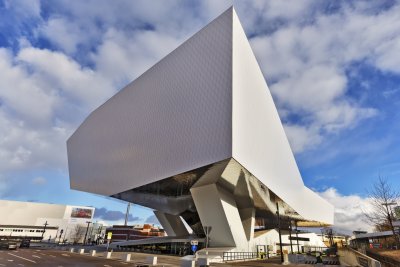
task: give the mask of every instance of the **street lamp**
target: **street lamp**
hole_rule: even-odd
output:
[[[283,264],[284,260],[283,255],[283,250],[281,234],[280,219],[279,209],[278,202],[276,202],[276,211],[278,222],[278,229],[279,237],[280,249],[280,253],[281,261]]]
[[[46,228],[48,224],[47,220],[44,224],[44,226],[41,238],[42,238],[42,241],[46,230]]]

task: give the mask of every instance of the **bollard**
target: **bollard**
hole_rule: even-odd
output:
[[[70,253],[73,253],[74,252],[74,248],[70,248]]]
[[[210,264],[210,259],[208,258],[198,258],[198,265],[201,266],[209,266]]]
[[[91,250],[90,255],[92,256],[96,256],[96,250]]]
[[[289,265],[290,264],[288,254],[286,253],[283,254],[284,262],[283,261],[282,265]]]
[[[112,252],[106,252],[105,255],[106,258],[109,259],[111,258]]]
[[[193,260],[182,260],[181,263],[181,267],[195,267],[195,263],[197,263]]]
[[[157,257],[155,256],[148,256],[146,259],[146,263],[152,265],[156,265],[157,263]]]
[[[131,255],[129,252],[127,255],[126,253],[125,260],[126,262],[130,262],[131,260]]]
[[[83,248],[79,250],[79,254],[84,254],[85,250]]]

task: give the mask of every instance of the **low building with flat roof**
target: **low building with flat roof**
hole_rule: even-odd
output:
[[[80,235],[79,242],[83,242],[84,232],[82,229],[78,230],[78,228],[86,228],[88,222],[92,222],[95,208],[91,207],[54,204],[31,202],[0,200],[0,211],[2,215],[0,218],[0,238],[15,238],[19,239],[24,238],[35,240],[55,241],[60,242],[64,240],[71,242],[78,239]]]

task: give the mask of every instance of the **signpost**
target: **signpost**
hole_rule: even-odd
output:
[[[107,252],[109,248],[109,247],[112,237],[112,232],[108,232],[107,235]]]
[[[190,244],[191,242],[191,249],[194,254],[197,250],[198,246],[198,240],[191,240]]]

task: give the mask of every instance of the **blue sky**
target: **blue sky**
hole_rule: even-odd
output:
[[[386,177],[397,190],[400,184],[400,125],[399,121],[400,93],[400,1],[192,1],[70,1],[0,0],[0,198],[4,199],[85,205],[90,205],[99,209],[98,219],[110,223],[120,223],[126,203],[86,193],[70,190],[66,156],[66,140],[90,112],[233,4],[248,36],[274,98],[305,183],[334,205],[336,209],[335,223],[338,228],[350,230],[356,225],[360,228],[368,228],[362,220],[361,208],[366,202],[366,191],[379,175]],[[152,211],[135,205],[132,210],[132,222],[153,221]]]

